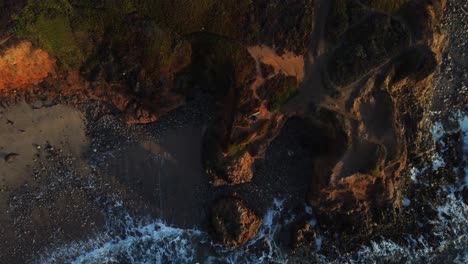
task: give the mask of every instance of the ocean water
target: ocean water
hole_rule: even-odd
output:
[[[431,243],[423,236],[416,237],[411,235],[404,235],[406,243],[400,244],[384,239],[378,242],[371,242],[370,246],[365,246],[357,252],[346,255],[333,262],[342,263],[458,263],[468,263],[468,206],[463,201],[459,192],[468,186],[468,115],[456,111],[451,118],[453,123],[450,129],[445,128],[441,122],[435,121],[431,130],[435,145],[439,145],[439,150],[432,154],[432,167],[410,168],[410,176],[414,183],[421,182],[426,185],[431,184],[425,179],[420,179],[421,175],[429,170],[435,171],[447,165],[444,160],[445,153],[449,150],[443,139],[450,135],[459,133],[461,137],[460,141],[463,157],[461,166],[453,170],[464,170],[464,178],[459,179],[455,185],[440,186],[438,195],[445,196],[445,203],[431,205],[437,211],[437,218],[430,224],[434,224],[433,234],[437,239],[436,243]],[[412,203],[407,199],[406,204]]]
[[[150,219],[136,219],[127,214],[121,203],[116,203],[114,207],[109,209],[109,215],[114,215],[107,220],[107,231],[93,239],[83,242],[76,242],[51,250],[38,260],[38,263],[149,263],[263,263],[267,262],[280,263],[287,263],[287,257],[283,255],[282,251],[274,242],[274,236],[278,234],[282,225],[288,224],[293,220],[293,216],[285,220],[280,221],[283,209],[284,200],[275,199],[272,207],[263,218],[263,225],[255,238],[240,248],[234,250],[225,248],[212,240],[208,234],[196,229],[182,229],[169,226],[159,220],[148,223]]]
[[[263,217],[263,225],[258,235],[247,244],[237,249],[227,249],[212,240],[207,233],[196,229],[182,229],[166,225],[163,221],[156,219],[136,219],[127,214],[121,203],[117,203],[110,209],[105,232],[88,241],[71,243],[48,251],[36,261],[40,263],[154,263],[294,263],[286,251],[275,242],[275,237],[279,235],[281,228],[294,220],[294,215],[284,218],[288,213],[284,207],[284,200],[275,199],[270,209]],[[468,116],[459,113],[453,117],[459,123],[456,129],[446,130],[441,123],[435,122],[432,130],[434,142],[443,145],[439,152],[434,153],[434,161],[431,168],[412,168],[409,175],[415,183],[425,181],[420,174],[428,170],[436,170],[445,165],[444,153],[447,149],[441,139],[449,133],[461,133],[462,137],[463,162],[457,170],[464,170],[465,178],[450,186],[441,186],[439,194],[446,197],[444,204],[434,204],[433,208],[437,211],[438,217],[432,223],[434,227],[433,232],[436,242],[430,242],[423,236],[403,235],[405,243],[398,243],[384,238],[364,246],[358,251],[346,254],[337,259],[329,259],[325,256],[320,255],[320,249],[334,241],[316,235],[316,261],[320,263],[468,263],[468,207],[457,194],[463,187],[468,186]],[[306,213],[312,214],[312,208],[306,207]],[[313,218],[310,224],[314,229],[316,222]],[[407,199],[404,204],[410,205],[411,201]]]

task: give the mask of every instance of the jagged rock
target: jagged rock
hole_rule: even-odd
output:
[[[374,176],[361,174],[356,174],[340,180],[337,186],[332,187],[322,190],[319,198],[310,202],[315,206],[317,216],[320,221],[321,225],[326,226],[331,229],[339,231],[342,230],[357,230],[367,225],[370,219],[375,220],[372,216],[372,208],[380,208],[380,213],[383,213],[385,208],[389,203],[391,196],[388,192],[389,186],[380,178]]]
[[[312,235],[312,226],[307,222],[302,222],[300,225],[296,226],[292,235],[293,235],[292,240],[292,248],[296,248],[307,241],[305,240],[310,240],[310,239]]]
[[[230,183],[235,184],[239,184],[243,183],[250,182],[253,177],[253,169],[252,167],[254,162],[254,158],[248,153],[250,152],[246,152],[241,156],[233,159],[229,161],[226,167],[227,175],[227,179]]]
[[[212,209],[212,217],[211,221],[216,235],[223,244],[228,247],[239,247],[256,236],[263,221],[255,215],[251,210],[247,208],[239,198],[232,197],[230,198],[225,198],[218,201]]]

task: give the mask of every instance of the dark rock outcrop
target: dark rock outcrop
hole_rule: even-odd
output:
[[[245,206],[239,198],[225,198],[218,201],[214,206],[212,210],[212,217],[211,222],[216,235],[223,244],[228,247],[237,247],[242,245],[251,239],[256,236],[263,221],[255,215],[252,211]]]

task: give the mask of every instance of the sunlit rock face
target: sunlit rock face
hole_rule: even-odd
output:
[[[248,248],[253,255],[261,251],[252,244],[265,243],[275,250],[289,250],[288,244],[296,250],[287,254],[309,256],[318,252],[327,256],[351,252],[378,237],[403,240],[401,233],[431,234],[429,202],[433,202],[441,187],[461,179],[466,149],[443,142],[443,149],[452,147],[450,157],[446,159],[428,135],[429,121],[437,113],[430,108],[432,102],[439,106],[437,114],[450,111],[452,100],[457,109],[466,109],[466,95],[450,90],[464,85],[465,72],[458,69],[440,82],[441,71],[455,69],[453,64],[443,65],[444,60],[464,61],[466,44],[455,43],[462,32],[448,33],[442,30],[447,3],[443,0],[242,0],[235,1],[193,0],[42,0],[0,0],[0,106],[8,110],[16,101],[26,101],[36,110],[62,104],[82,110],[87,140],[94,146],[83,154],[73,154],[92,170],[92,179],[119,176],[108,185],[109,192],[136,194],[159,221],[175,220],[174,224],[193,225],[211,234],[210,244],[232,250]],[[5,139],[0,149],[7,165],[21,164],[33,156],[6,149],[15,145]],[[31,135],[30,125],[8,119],[3,122],[8,138]],[[273,221],[268,209],[276,198],[285,200]],[[10,199],[12,185],[4,187],[0,178],[0,198]],[[169,142],[147,144],[162,138],[161,133],[171,134]],[[0,202],[0,212],[7,212],[12,202]],[[460,49],[450,57],[444,52],[453,45]],[[433,88],[450,80],[457,84],[441,88]],[[457,142],[463,133],[455,131],[451,137]],[[30,197],[21,192],[19,201],[29,201]],[[171,238],[184,231],[171,229]],[[437,184],[427,183],[430,177],[438,179]],[[166,230],[145,230],[153,235]],[[271,257],[260,262],[281,262]],[[0,226],[0,241],[14,245],[2,237]],[[19,212],[19,219],[30,219]],[[197,128],[186,130],[187,123]],[[35,142],[24,144],[26,150]]]
[[[237,198],[226,198],[217,202],[213,208],[212,224],[219,239],[225,245],[229,247],[238,247],[244,244],[256,236],[263,221],[258,217]]]
[[[23,88],[30,85],[36,85],[46,78],[50,74],[54,73],[56,65],[55,59],[43,50],[32,46],[31,42],[25,41],[21,41],[0,52],[0,90],[5,90]]]

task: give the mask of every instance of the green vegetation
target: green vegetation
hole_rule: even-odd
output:
[[[339,38],[347,31],[349,27],[365,17],[367,14],[363,7],[352,0],[332,0],[330,13],[327,18],[327,24],[326,37],[329,42],[333,45],[337,43]]]
[[[262,136],[266,134],[270,130],[272,121],[268,119],[266,120],[264,120],[259,126],[256,132],[257,134],[257,136]]]
[[[57,57],[59,63],[66,68],[79,68],[85,63],[95,60],[97,49],[102,48],[102,44],[112,46],[117,43],[118,47],[126,39],[136,39],[146,35],[144,31],[133,34],[128,29],[135,29],[132,24],[139,20],[151,21],[154,27],[168,34],[160,34],[156,32],[153,41],[144,40],[140,47],[149,51],[142,52],[148,57],[160,59],[161,63],[149,63],[151,64],[168,65],[173,58],[172,54],[176,45],[175,36],[184,37],[199,32],[207,32],[226,37],[235,41],[247,42],[258,39],[263,30],[260,25],[270,25],[267,19],[277,19],[257,11],[264,5],[268,6],[268,13],[276,14],[282,10],[280,6],[269,4],[263,0],[258,3],[250,0],[228,1],[204,0],[114,0],[101,1],[87,0],[25,0],[26,4],[22,10],[13,17],[13,33],[19,37],[32,41],[36,45],[43,48],[53,55]],[[280,41],[262,41],[278,45],[293,42],[302,42],[306,41],[297,32],[289,33],[294,26],[295,21],[290,21],[290,16],[281,15],[293,25],[283,28],[272,25],[274,32],[264,32],[268,36],[272,38],[282,37]],[[300,0],[294,5],[296,9],[300,7]],[[307,37],[311,32],[301,32]],[[250,11],[254,16],[247,16]]]
[[[20,37],[31,40],[32,42],[48,51],[59,59],[65,68],[78,66],[83,61],[84,57],[82,52],[78,46],[71,27],[69,18],[73,8],[67,0],[52,1],[54,0],[34,1],[30,0],[21,13],[13,17],[15,24],[13,32]]]
[[[390,0],[392,1],[386,0],[362,0],[363,3],[371,8],[381,11],[393,14],[397,13],[400,9],[400,8],[412,0]]]
[[[231,100],[246,99],[238,95],[247,90],[245,86],[255,78],[256,70],[255,62],[246,49],[240,44],[231,40],[209,33],[198,33],[191,36],[192,47],[193,53],[192,57],[191,74],[195,82],[208,89],[215,89],[221,96],[228,96]],[[223,107],[229,107],[227,104]]]
[[[382,169],[380,165],[378,164],[376,164],[375,167],[371,168],[371,171],[370,169],[369,174],[373,176],[378,177],[382,176]]]
[[[238,1],[220,1],[210,9],[209,14],[205,19],[205,30],[235,39],[244,40],[252,38],[252,36],[256,36],[259,31],[254,30],[259,27],[258,23],[249,23],[249,28],[244,28],[242,24],[246,16],[251,9],[252,4],[252,0],[240,0]]]
[[[231,157],[239,157],[243,155],[247,150],[245,144],[235,144],[230,146],[227,152],[227,155]]]
[[[19,37],[30,40],[36,45],[43,48],[55,56],[65,68],[78,68],[86,61],[90,60],[99,45],[96,41],[106,41],[111,45],[121,46],[125,43],[141,37],[131,30],[136,31],[133,25],[137,19],[151,20],[153,24],[152,41],[146,40],[140,45],[141,49],[147,49],[142,57],[149,57],[161,60],[158,64],[162,66],[169,64],[173,57],[175,43],[174,34],[184,35],[205,30],[209,30],[218,34],[238,37],[239,26],[238,21],[247,10],[251,2],[247,0],[234,3],[230,1],[198,0],[187,1],[183,0],[123,0],[103,1],[81,0],[28,0],[26,6],[17,14],[13,18],[14,24],[13,33]]]
[[[409,33],[399,21],[386,15],[378,15],[376,14],[369,17],[348,31],[345,35],[342,42],[332,54],[328,68],[330,78],[335,85],[344,85],[353,82],[360,78],[365,74],[394,56],[409,45]]]
[[[405,78],[409,77],[415,80],[421,80],[429,75],[434,72],[437,66],[437,61],[436,56],[433,52],[429,46],[423,45],[417,45],[407,50],[403,51],[400,55],[394,58],[392,62],[392,67],[387,75],[392,79],[389,79],[393,82],[397,82]]]
[[[9,12],[11,11],[6,8],[5,0],[0,0],[0,32],[3,32],[6,28],[8,23],[6,22],[10,19],[10,15]]]
[[[268,110],[274,112],[279,112],[284,105],[293,97],[298,94],[298,92],[297,87],[293,86],[287,86],[289,87],[285,90],[276,95],[268,105]]]
[[[327,39],[333,43],[336,43],[338,38],[346,31],[349,26],[348,5],[348,0],[333,0],[331,4],[331,9],[330,13],[328,17],[327,26],[328,28],[327,33]]]
[[[209,10],[217,1],[211,0],[196,0],[192,1],[180,0],[173,0],[171,1],[145,1],[140,5],[144,8],[141,9],[144,14],[155,19],[159,22],[181,34],[185,34],[193,32],[200,31],[203,26],[204,28],[204,20]]]
[[[134,25],[136,20],[140,19],[144,5],[136,0],[120,0],[100,2],[88,0],[45,0],[41,1],[29,0],[21,12],[13,17],[14,23],[13,33],[19,37],[30,40],[36,45],[46,50],[57,58],[59,63],[66,69],[73,68],[78,68],[85,62],[94,60],[97,64],[96,52],[101,42],[105,42],[112,47],[125,48],[125,52],[138,53],[138,51],[128,50],[129,47],[123,47],[128,43],[134,43],[140,40],[142,35]],[[139,46],[142,55],[136,59],[153,60],[149,65],[153,66],[157,64],[163,66],[168,65],[173,58],[174,46],[173,34],[165,32],[158,27],[157,23],[153,23],[151,40],[143,39]],[[131,23],[129,23],[129,16],[135,14]],[[151,3],[152,1],[143,1],[143,3]],[[154,3],[164,2],[166,1],[153,1]],[[162,60],[155,64],[154,60]]]
[[[152,18],[161,25],[181,35],[187,35],[195,32],[206,31],[233,38],[240,37],[239,33],[240,25],[240,20],[244,18],[252,2],[251,0],[229,1],[203,0],[193,0],[189,1],[185,0],[152,0],[148,1],[138,1],[137,5],[139,12],[144,15]]]
[[[327,39],[333,44],[337,43],[339,38],[348,30],[348,28],[354,25],[371,13],[371,9],[391,14],[397,14],[399,10],[412,0],[397,0],[393,1],[387,0],[360,0],[360,4],[354,0],[332,0],[330,13],[327,19]]]

